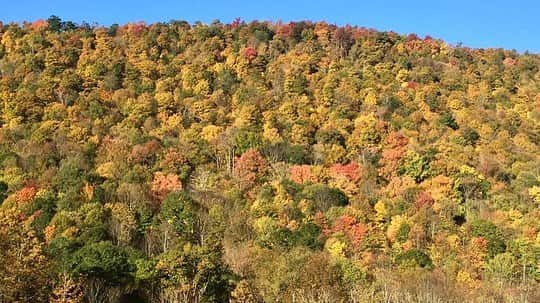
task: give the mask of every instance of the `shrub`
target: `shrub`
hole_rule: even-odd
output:
[[[396,257],[396,263],[402,266],[419,266],[423,268],[431,269],[433,264],[431,258],[427,254],[420,250],[416,249],[411,249],[407,251],[400,254]]]

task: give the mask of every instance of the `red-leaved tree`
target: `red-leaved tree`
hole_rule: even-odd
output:
[[[154,175],[154,179],[152,183],[152,187],[151,188],[153,196],[160,202],[172,191],[177,191],[182,189],[182,185],[177,175],[173,174],[165,174],[162,172],[156,172]]]
[[[255,48],[251,47],[247,47],[244,51],[244,55],[250,62],[256,58],[258,54],[257,50]]]
[[[234,176],[242,190],[250,189],[256,184],[257,180],[265,175],[268,171],[268,163],[264,157],[255,149],[250,149],[240,156],[237,160],[235,164],[234,171]]]
[[[330,173],[333,178],[344,178],[348,180],[349,181],[355,182],[359,180],[361,176],[360,168],[358,164],[356,162],[352,162],[344,165],[337,163],[339,164],[334,164],[330,169]]]
[[[415,206],[417,209],[424,208],[428,208],[432,206],[434,202],[434,200],[429,193],[424,191],[419,194],[418,195],[415,200]]]
[[[296,183],[301,184],[302,184],[306,182],[316,182],[316,178],[315,177],[311,171],[311,166],[309,165],[294,165],[290,167],[291,180]]]
[[[344,215],[336,219],[331,230],[325,230],[324,233],[328,235],[336,233],[343,233],[347,237],[354,248],[359,248],[368,231],[368,227],[362,222],[357,222],[356,218],[352,216],[348,215]]]
[[[399,161],[403,158],[407,150],[408,138],[400,132],[391,132],[388,136],[386,142],[388,147],[382,152],[382,156],[380,162],[382,166],[379,170],[380,175],[388,179],[389,180],[397,175],[397,169],[399,165]]]

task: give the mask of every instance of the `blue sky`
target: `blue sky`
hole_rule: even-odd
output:
[[[217,19],[228,23],[238,16],[243,20],[279,20],[286,21],[303,20],[324,21],[341,25],[345,24],[358,25],[383,30],[393,30],[399,33],[416,33],[422,36],[427,34],[454,44],[461,42],[466,46],[477,47],[499,47],[540,53],[540,1],[530,0],[495,0],[485,1],[465,0],[441,1],[436,0],[384,1],[347,1],[343,0],[321,1],[314,0],[288,1],[275,0],[271,1],[254,0],[250,1],[179,0],[175,1],[99,0],[76,1],[72,0],[4,0],[1,4],[0,19],[4,22],[44,19],[53,14],[57,15],[64,20],[95,22],[104,25],[134,21],[145,21],[149,23],[160,21],[178,20],[210,22]]]

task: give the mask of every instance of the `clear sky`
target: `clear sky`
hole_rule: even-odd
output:
[[[269,1],[257,0],[245,1],[231,0],[227,1],[207,0],[155,0],[151,1],[125,0],[0,0],[0,18],[3,22],[22,21],[31,21],[41,18],[45,19],[54,14],[65,20],[77,22],[85,21],[105,25],[126,23],[132,21],[145,21],[149,23],[160,21],[180,20],[210,22],[217,19],[225,23],[230,22],[237,17],[247,21],[254,20],[290,21],[301,20],[324,21],[341,25],[347,24],[363,26],[380,30],[391,30],[401,33],[416,33],[422,36],[427,34],[454,44],[461,42],[466,46],[477,47],[499,47],[540,53],[540,0],[534,0],[433,0],[387,1],[341,0],[319,1],[315,0],[287,1],[277,0]]]

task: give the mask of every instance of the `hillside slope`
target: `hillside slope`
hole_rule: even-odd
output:
[[[104,27],[74,24],[52,17],[46,21],[0,25],[0,201],[0,302],[341,302],[540,302],[540,56],[499,49],[473,49],[450,45],[435,39],[320,23],[216,22],[209,25],[177,22]]]

